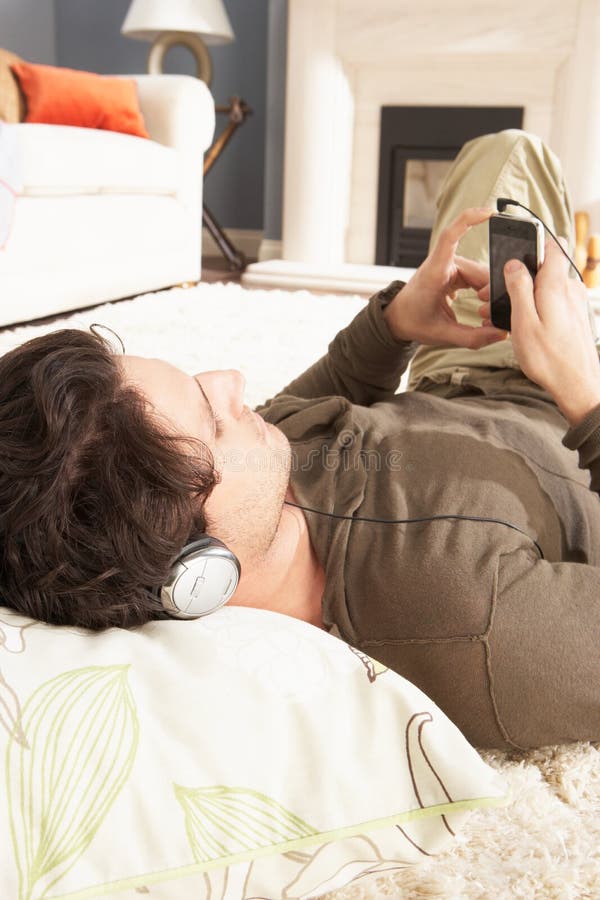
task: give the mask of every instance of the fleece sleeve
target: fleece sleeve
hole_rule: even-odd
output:
[[[581,422],[570,428],[563,439],[563,443],[567,448],[577,451],[579,456],[579,467],[591,471],[591,482],[590,486],[593,491],[600,493],[600,404],[587,414]]]

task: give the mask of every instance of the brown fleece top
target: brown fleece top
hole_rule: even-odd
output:
[[[327,354],[258,411],[287,435],[293,451],[291,484],[300,505],[355,518],[353,522],[306,512],[311,539],[327,576],[322,610],[325,627],[408,678],[428,694],[477,746],[526,747],[573,740],[600,739],[599,684],[600,604],[600,482],[600,406],[571,430],[549,396],[516,370],[472,370],[460,384],[430,385],[424,390],[395,394],[416,345],[393,340],[381,309],[399,287],[397,282],[376,296],[331,343]],[[390,524],[356,521],[356,517],[393,519],[439,515],[504,519],[509,525],[452,518],[411,524]],[[581,611],[569,606],[575,591],[585,597]],[[596,619],[588,617],[593,601]]]

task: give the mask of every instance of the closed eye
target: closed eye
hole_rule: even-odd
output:
[[[210,404],[209,401],[209,407],[211,415],[214,425],[214,435],[216,439],[221,436],[223,429],[223,424],[224,420],[220,417],[218,415]]]
[[[223,428],[223,420],[218,415],[213,408],[202,386],[198,380],[194,379],[197,384],[206,404],[209,413],[213,423],[214,431],[213,437],[216,439],[222,434]]]

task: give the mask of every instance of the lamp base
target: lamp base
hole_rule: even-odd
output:
[[[174,46],[182,45],[188,48],[194,57],[196,64],[196,76],[210,86],[212,79],[213,69],[210,54],[203,40],[197,34],[185,32],[163,32],[154,41],[148,55],[148,74],[164,74],[163,64],[166,53]]]

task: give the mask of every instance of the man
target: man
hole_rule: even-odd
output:
[[[477,747],[522,747],[600,738],[600,507],[600,367],[589,323],[585,291],[570,277],[564,255],[551,243],[534,285],[524,267],[507,265],[506,278],[513,305],[512,341],[490,324],[488,275],[482,235],[495,196],[509,196],[534,208],[566,238],[572,219],[558,164],[542,143],[520,132],[505,132],[466,144],[443,187],[430,256],[407,285],[395,284],[378,295],[330,345],[329,353],[254,414],[243,404],[243,377],[236,371],[206,372],[192,377],[159,360],[111,356],[90,336],[67,331],[28,344],[0,360],[0,529],[4,551],[0,589],[7,602],[43,619],[95,626],[138,624],[159,614],[143,587],[160,584],[178,547],[204,529],[226,543],[242,562],[242,578],[231,603],[274,609],[328,629],[403,674],[431,696]],[[410,392],[395,395],[399,379],[415,352]]]

